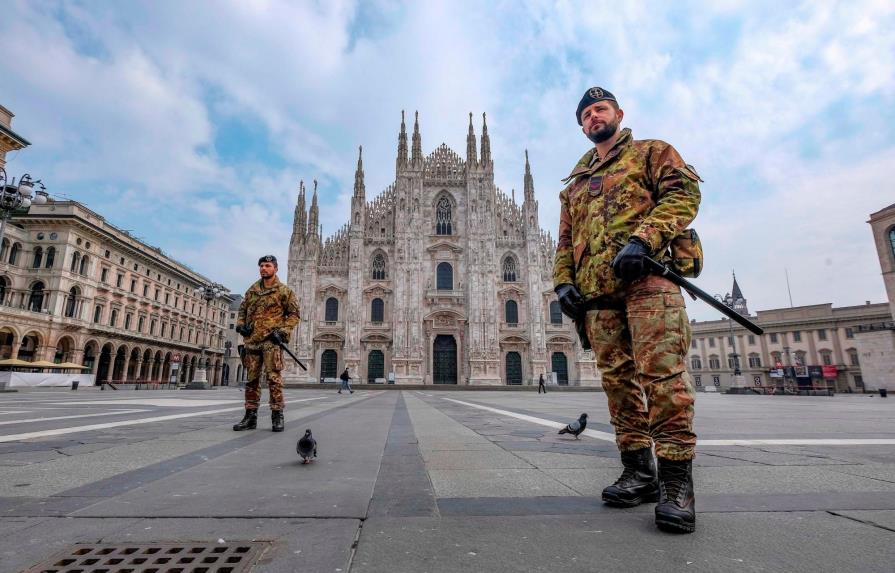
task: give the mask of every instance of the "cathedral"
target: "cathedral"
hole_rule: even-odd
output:
[[[489,134],[484,113],[481,138],[477,141],[470,113],[465,159],[443,144],[424,157],[417,113],[409,143],[402,111],[394,182],[372,200],[367,201],[361,147],[355,175],[350,220],[332,236],[323,238],[315,182],[310,207],[306,209],[306,190],[300,185],[289,252],[288,283],[300,300],[302,319],[289,344],[308,367],[307,373],[292,364],[284,374],[287,382],[328,381],[336,379],[346,366],[354,381],[405,384],[444,384],[475,385],[536,384],[540,374],[562,385],[598,385],[599,380],[592,354],[581,350],[571,321],[562,315],[553,290],[552,272],[555,241],[539,227],[538,209],[527,151],[525,157],[522,205],[516,203],[514,190],[509,196],[495,186]]]

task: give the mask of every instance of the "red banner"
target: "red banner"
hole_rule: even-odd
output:
[[[823,365],[822,368],[823,377],[826,378],[833,379],[837,378],[838,371],[835,365]]]

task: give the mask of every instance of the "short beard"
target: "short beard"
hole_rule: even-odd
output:
[[[589,132],[586,137],[595,144],[603,143],[614,136],[617,131],[620,123],[617,121],[605,125],[604,127],[594,131]]]

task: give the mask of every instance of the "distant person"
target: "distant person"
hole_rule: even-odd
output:
[[[350,380],[349,369],[347,366],[340,376],[341,384],[340,389],[337,393],[341,394],[343,390],[347,390],[353,394],[354,392],[350,385]]]
[[[539,375],[538,387],[538,391],[539,395],[543,389],[543,393],[547,392],[543,373]]]
[[[578,161],[565,181],[568,185],[559,194],[561,211],[554,266],[554,287],[563,312],[586,329],[586,341],[592,347],[601,376],[624,470],[617,481],[603,490],[602,499],[608,506],[629,507],[656,500],[655,523],[662,530],[694,532],[696,520],[692,470],[696,441],[693,425],[695,395],[685,363],[691,333],[680,288],[664,277],[647,273],[645,257],[664,259],[671,244],[695,218],[700,202],[699,176],[670,144],[656,139],[635,140],[630,129],[619,127],[625,115],[613,93],[595,86],[586,91],[576,109],[576,121],[593,145]],[[658,472],[653,455],[653,445],[658,459]]]
[[[276,333],[283,342],[288,342],[290,334],[300,319],[298,301],[293,291],[279,280],[276,273],[278,269],[277,260],[272,254],[260,258],[258,262],[260,279],[248,289],[240,306],[235,330],[244,337],[244,351],[242,361],[247,373],[247,382],[245,386],[245,414],[243,420],[233,426],[234,432],[257,428],[257,415],[261,396],[260,379],[264,369],[267,373],[273,432],[284,431],[284,413],[283,382],[281,374],[284,365],[282,348],[271,338]]]

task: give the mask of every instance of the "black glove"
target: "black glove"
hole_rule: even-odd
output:
[[[555,287],[555,291],[558,297],[561,309],[564,314],[573,320],[577,319],[580,313],[580,306],[583,301],[581,294],[575,285],[569,283],[565,283]]]
[[[247,338],[251,335],[253,331],[253,327],[247,323],[243,325],[237,325],[235,329],[237,333],[241,335],[245,338]]]
[[[631,237],[627,245],[626,244],[613,260],[611,265],[616,276],[624,281],[631,282],[640,278],[646,274],[644,258],[650,254],[650,250],[647,244],[643,240],[638,237]]]

